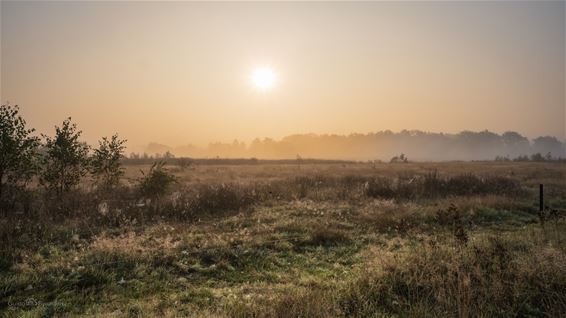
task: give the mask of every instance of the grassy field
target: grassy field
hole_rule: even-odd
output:
[[[566,166],[558,163],[457,162],[451,163],[367,164],[292,164],[171,167],[166,168],[178,178],[168,195],[150,200],[139,195],[136,186],[144,166],[127,165],[122,187],[107,194],[85,186],[57,202],[48,201],[38,191],[29,193],[32,198],[23,212],[0,219],[0,313],[7,317],[84,316],[147,317],[159,316],[309,317],[353,316],[360,317],[566,317]],[[538,184],[544,183],[547,208],[543,214],[538,213]]]

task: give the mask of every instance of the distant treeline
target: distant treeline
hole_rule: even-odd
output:
[[[511,161],[518,162],[551,162],[549,161],[556,162],[566,162],[566,158],[558,157],[553,157],[551,153],[550,152],[545,155],[539,154],[541,153],[536,153],[529,156],[525,155],[520,156],[513,158],[511,158],[507,156],[497,156],[494,161],[502,161],[507,162]]]
[[[566,157],[565,152],[566,145],[553,136],[543,136],[530,140],[516,132],[494,133],[486,130],[480,132],[464,131],[457,134],[433,133],[414,130],[404,130],[397,133],[388,130],[366,134],[334,135],[301,134],[288,136],[280,140],[267,138],[254,140],[248,144],[236,140],[231,143],[212,143],[203,148],[190,145],[175,148],[153,142],[147,146],[144,153],[130,155],[138,158],[161,156],[166,153],[177,156],[204,158],[247,158],[276,159],[295,159],[298,155],[304,158],[319,158],[349,160],[381,160],[388,161],[393,157],[403,153],[411,160],[421,161],[464,160],[492,160],[497,157],[506,158],[530,157],[535,154],[556,159]]]

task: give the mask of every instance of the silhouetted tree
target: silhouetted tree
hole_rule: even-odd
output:
[[[139,189],[142,195],[147,198],[154,199],[159,199],[168,192],[172,184],[176,182],[176,177],[163,168],[167,162],[163,161],[159,161],[154,163],[153,163],[148,172],[141,171],[142,175],[141,179],[139,181]]]
[[[509,131],[502,134],[501,138],[503,142],[505,154],[511,156],[524,155],[530,153],[530,145],[529,140],[525,137],[516,132]]]
[[[545,160],[549,161],[553,160],[552,154],[553,153],[549,152],[545,155]]]
[[[54,192],[59,196],[68,191],[79,183],[82,177],[86,174],[88,166],[88,156],[89,146],[79,140],[82,132],[77,129],[76,124],[72,123],[70,117],[63,122],[61,127],[56,126],[56,135],[52,138],[45,136],[45,143],[46,153],[43,159],[43,171],[41,175],[40,182],[47,187],[47,189]]]
[[[102,188],[109,189],[115,186],[119,183],[120,178],[124,173],[120,160],[123,156],[126,140],[119,140],[117,133],[109,139],[104,137],[99,142],[99,147],[95,150],[90,162],[90,170],[93,176]]]
[[[519,156],[512,160],[515,161],[520,162],[524,162],[529,161],[529,157],[526,155],[521,155],[523,156]]]
[[[403,153],[398,156],[395,156],[391,158],[390,163],[408,163],[408,159]]]
[[[5,185],[18,186],[30,180],[37,169],[37,149],[39,145],[39,138],[31,135],[35,130],[26,128],[26,122],[19,114],[19,106],[1,105],[0,108],[0,203],[3,202],[5,194]]]
[[[536,153],[531,155],[531,159],[529,160],[536,162],[540,162],[545,161],[545,157],[543,157],[540,153]]]
[[[557,138],[550,136],[542,136],[533,140],[533,148],[534,152],[539,153],[549,153],[556,157],[564,157],[563,149],[562,144]]]

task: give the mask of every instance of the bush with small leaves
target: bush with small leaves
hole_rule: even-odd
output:
[[[176,181],[176,177],[165,169],[164,170],[165,161],[159,161],[153,163],[148,172],[141,171],[143,175],[139,181],[139,188],[141,195],[147,198],[153,199],[157,199],[163,196],[169,192],[170,188]]]
[[[111,189],[117,185],[124,173],[121,163],[121,159],[124,153],[126,140],[119,140],[117,133],[109,139],[104,136],[100,142],[99,140],[99,147],[95,150],[90,162],[90,171],[99,186],[103,189]]]
[[[46,153],[43,158],[43,171],[41,175],[40,182],[50,191],[55,193],[59,196],[78,185],[82,177],[86,175],[88,166],[88,158],[89,146],[85,143],[79,140],[83,131],[77,130],[76,124],[72,123],[70,117],[63,122],[61,127],[56,126],[56,133],[53,138],[45,136],[45,145]]]
[[[2,105],[0,107],[0,204],[5,201],[7,187],[14,188],[24,186],[36,172],[37,166],[37,151],[39,144],[39,138],[31,135],[35,129],[27,129],[25,120],[19,115],[19,110],[18,106]]]

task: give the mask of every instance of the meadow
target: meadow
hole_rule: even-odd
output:
[[[119,186],[110,190],[94,188],[88,180],[56,200],[48,199],[39,189],[31,188],[10,214],[0,218],[0,314],[5,317],[98,316],[133,317],[480,317],[565,317],[566,309],[566,171],[564,163],[546,162],[337,163],[290,161],[286,163],[166,165],[154,168],[174,177],[161,195],[147,196],[156,186],[139,180],[151,173],[151,165],[127,163]],[[539,183],[545,186],[545,211],[539,212]]]

